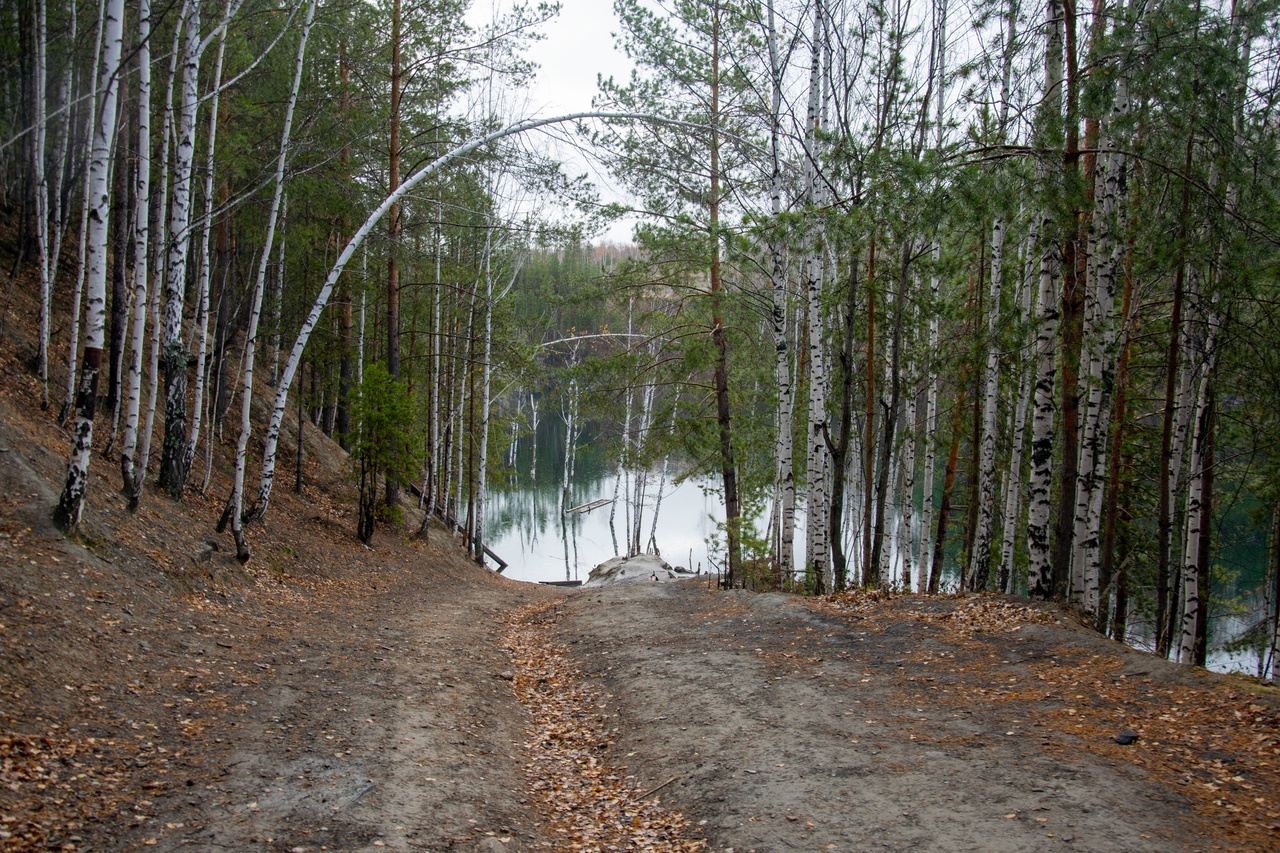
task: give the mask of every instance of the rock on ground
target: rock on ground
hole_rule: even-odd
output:
[[[613,557],[592,569],[587,580],[583,585],[584,588],[599,588],[622,583],[641,582],[667,582],[695,577],[696,574],[680,567],[672,567],[659,556],[646,554],[632,557]]]

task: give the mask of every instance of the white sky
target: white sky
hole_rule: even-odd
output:
[[[556,115],[590,110],[593,96],[597,93],[597,74],[625,79],[629,75],[631,63],[614,45],[613,33],[619,29],[610,0],[561,0],[561,14],[545,27],[545,39],[533,45],[526,56],[540,66],[534,85],[526,92],[527,104],[515,118]],[[533,144],[553,146],[551,152],[565,163],[565,171],[572,176],[585,173],[598,188],[603,202],[624,200],[625,196],[611,181],[602,168],[591,162],[571,146],[557,146],[550,137],[541,134]],[[634,220],[625,220],[616,224],[600,238],[618,243],[630,242]],[[468,16],[473,22],[490,19],[494,2],[501,6],[501,0],[476,0]]]

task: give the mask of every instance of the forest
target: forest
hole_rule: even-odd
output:
[[[512,2],[477,12],[464,0],[0,0],[0,232],[7,283],[36,294],[38,333],[28,363],[48,415],[73,430],[65,484],[52,515],[69,532],[93,509],[89,465],[115,465],[132,507],[208,490],[215,465],[234,472],[209,529],[231,534],[241,561],[251,560],[253,528],[268,515],[285,417],[311,420],[349,451],[361,541],[404,523],[400,507],[413,501],[457,528],[483,564],[486,496],[512,479],[510,445],[551,417],[565,420],[568,459],[585,422],[620,465],[639,471],[675,459],[682,476],[715,475],[725,519],[717,546],[723,584],[825,594],[855,587],[1018,594],[1065,603],[1119,641],[1142,629],[1159,655],[1204,665],[1210,616],[1253,598],[1247,643],[1268,675],[1280,640],[1280,351],[1278,125],[1280,10],[1271,0],[1097,0],[1089,7],[1062,0],[615,0],[616,40],[635,67],[628,79],[600,78],[593,102],[568,115],[526,114],[515,95],[538,73],[526,49],[559,21],[556,3]],[[558,161],[549,142],[586,151],[626,192],[615,199]],[[627,246],[599,240],[608,223],[625,215],[639,221]],[[625,551],[647,548],[637,512]]]

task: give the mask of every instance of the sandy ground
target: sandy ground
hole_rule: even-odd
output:
[[[713,591],[697,580],[569,592],[505,580],[468,562],[438,529],[427,542],[401,529],[381,532],[370,550],[354,539],[349,478],[338,451],[309,429],[304,495],[278,484],[268,525],[250,528],[256,554],[246,569],[233,561],[229,539],[211,535],[229,471],[219,467],[208,496],[148,496],[138,514],[127,513],[112,465],[95,457],[89,515],[79,535],[66,539],[48,521],[63,471],[67,436],[32,404],[32,382],[16,361],[0,362],[0,849],[88,851],[592,851],[1047,850],[1280,850],[1280,699],[1273,687],[1171,665],[1102,640],[1058,610],[1000,599],[857,595],[820,603],[777,594]],[[1121,730],[1139,736],[1132,746],[1114,742]]]
[[[1041,724],[1044,709],[1019,703],[974,705],[952,694],[945,685],[964,668],[981,666],[985,649],[955,647],[945,630],[922,622],[857,623],[815,611],[793,596],[709,592],[695,587],[653,584],[580,595],[567,602],[556,629],[619,716],[619,749],[641,781],[655,785],[672,778],[664,796],[701,821],[716,847],[747,851],[886,850],[1033,851],[1066,844],[1081,851],[1171,851],[1188,846],[1187,802],[1126,765],[1074,752],[1074,739]],[[999,653],[1035,658],[1051,653],[1049,632],[1026,630],[1012,649],[1000,644]],[[998,683],[1015,688],[1035,676],[1012,661],[1002,665]],[[924,656],[945,656],[947,665],[925,669],[918,664]]]

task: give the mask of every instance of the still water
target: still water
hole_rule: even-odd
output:
[[[636,477],[643,477],[640,523],[642,545],[652,541],[666,562],[696,571],[714,571],[707,544],[724,518],[723,506],[713,488],[714,478],[690,478],[676,484],[677,466],[670,464],[664,483],[660,466],[648,473],[625,472],[620,484],[615,460],[605,460],[600,444],[587,432],[579,440],[564,506],[571,508],[602,500],[612,501],[617,485],[618,500],[587,511],[561,514],[564,485],[564,424],[556,417],[545,418],[534,441],[527,437],[517,443],[514,458],[507,460],[514,470],[507,488],[492,490],[486,506],[486,531],[489,547],[509,564],[504,576],[534,582],[585,580],[593,567],[626,549],[627,530],[635,527],[634,509],[623,495],[636,492]]]
[[[712,541],[724,514],[716,477],[693,477],[677,483],[678,467],[672,462],[664,479],[660,468],[645,474],[624,472],[620,486],[616,458],[605,457],[603,446],[587,429],[577,442],[573,472],[564,495],[564,423],[556,416],[545,417],[536,436],[520,439],[508,461],[508,486],[491,490],[486,513],[488,547],[509,563],[505,576],[529,582],[584,581],[594,566],[625,550],[628,530],[636,525],[624,495],[635,490],[637,476],[645,476],[640,523],[642,545],[652,543],[667,562],[696,571],[716,572],[721,558]],[[1266,543],[1243,524],[1233,524],[1230,514],[1221,526],[1218,562],[1225,576],[1215,579],[1216,596],[1232,604],[1217,602],[1211,615],[1209,668],[1222,672],[1257,673],[1260,651],[1232,643],[1260,619],[1266,605],[1258,589],[1265,575]],[[1149,650],[1152,644],[1150,626],[1135,618],[1130,620],[1130,644]],[[604,504],[588,511],[561,514],[562,506],[577,507],[604,500]],[[803,509],[798,512],[796,541],[803,550]],[[944,571],[943,586],[956,587],[956,571]],[[849,544],[856,550],[856,535]]]

